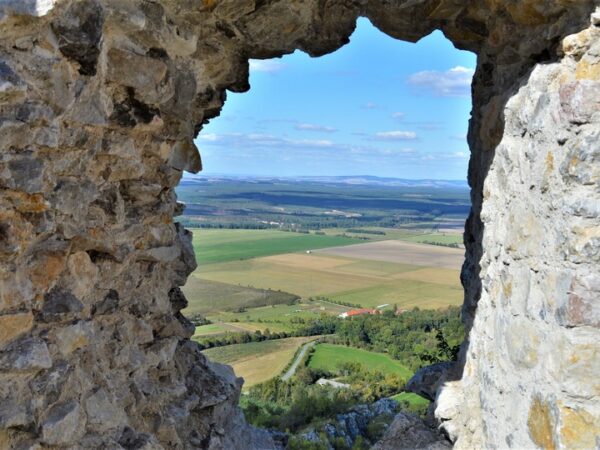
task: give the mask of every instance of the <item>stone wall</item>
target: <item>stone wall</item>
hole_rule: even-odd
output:
[[[219,114],[228,91],[248,90],[248,59],[274,57],[300,49],[318,57],[347,43],[358,16],[366,16],[382,31],[398,39],[415,41],[438,28],[458,47],[479,53],[469,137],[472,154],[469,170],[473,207],[465,232],[467,255],[462,277],[465,288],[464,320],[471,333],[463,348],[461,369],[438,394],[437,416],[458,447],[590,447],[597,438],[600,420],[598,379],[600,264],[600,147],[600,17],[589,18],[599,1],[589,0],[131,0],[0,0],[0,425],[0,448],[79,446],[94,448],[272,448],[268,435],[247,426],[236,406],[241,383],[229,368],[208,362],[189,339],[193,329],[180,312],[187,302],[179,289],[196,265],[188,233],[173,220],[183,210],[173,191],[184,170],[196,172],[202,167],[193,139],[205,123]]]

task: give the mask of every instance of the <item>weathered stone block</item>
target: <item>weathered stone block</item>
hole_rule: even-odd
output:
[[[67,402],[63,402],[55,405],[47,412],[41,428],[42,438],[43,442],[49,445],[62,446],[66,446],[76,444],[79,438],[84,434],[85,430],[84,426],[85,418],[78,402],[73,400]]]
[[[585,325],[600,328],[600,275],[594,274],[580,277],[577,276],[573,278],[569,291],[566,295],[560,296],[565,300],[564,304],[560,305],[557,311],[557,318],[559,323],[564,326],[573,327]]]
[[[29,312],[21,313],[0,315],[0,349],[12,340],[30,331],[33,326],[33,314]]]
[[[37,338],[25,337],[10,344],[4,350],[0,352],[0,371],[28,372],[31,371],[36,372],[40,370],[50,368],[52,365],[51,357],[46,343],[41,339]]]

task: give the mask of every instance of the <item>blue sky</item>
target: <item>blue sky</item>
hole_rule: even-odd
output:
[[[465,179],[467,171],[468,149],[466,134],[471,107],[470,82],[476,62],[474,54],[457,50],[438,31],[414,44],[398,41],[381,33],[365,19],[360,19],[349,44],[332,54],[314,59],[299,51],[279,59],[251,62],[250,91],[243,94],[228,93],[228,97],[220,117],[212,120],[201,132],[195,141],[202,154],[205,175],[218,174],[276,176],[320,175],[370,175],[414,179]]]

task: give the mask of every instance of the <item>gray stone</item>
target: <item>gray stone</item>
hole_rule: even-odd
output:
[[[114,399],[109,395],[105,389],[100,388],[85,400],[85,408],[87,415],[88,426],[97,432],[103,432],[116,429],[120,431],[127,425],[127,417],[123,409],[117,405]]]
[[[49,292],[44,297],[44,301],[43,306],[40,312],[37,316],[37,319],[44,322],[48,322],[71,319],[83,310],[83,303],[69,292],[55,288]]]
[[[432,401],[435,400],[438,384],[445,376],[450,371],[454,368],[455,363],[451,362],[443,362],[428,366],[423,368],[416,372],[414,376],[407,382],[404,390],[415,393]]]
[[[23,427],[30,425],[33,421],[33,416],[29,410],[28,405],[22,403],[18,403],[15,399],[3,399],[2,403],[0,403],[0,428]]]
[[[0,371],[7,371],[28,372],[32,371],[36,372],[43,369],[49,369],[52,365],[52,360],[46,343],[41,339],[37,338],[25,337],[12,343],[3,350],[0,354]]]
[[[42,424],[42,441],[46,444],[50,445],[65,446],[77,443],[78,438],[82,436],[84,432],[83,425],[84,420],[79,403],[74,400],[57,404],[50,408]]]
[[[378,443],[372,447],[372,450],[404,450],[423,449],[432,450],[451,449],[452,445],[436,430],[430,428],[419,418],[409,413],[401,412],[395,416],[394,420],[382,439]]]

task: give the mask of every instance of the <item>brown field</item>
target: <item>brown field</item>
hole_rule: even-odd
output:
[[[460,262],[455,269],[417,265],[412,265],[392,262],[327,255],[320,252],[309,253],[293,253],[241,261],[222,263],[200,267],[195,275],[205,279],[227,283],[233,283],[263,288],[268,287],[294,293],[306,299],[312,296],[327,296],[333,300],[358,304],[367,307],[375,307],[384,304],[396,305],[402,308],[410,308],[417,306],[424,308],[437,308],[462,303],[463,294],[459,278]],[[431,259],[439,254],[444,255],[450,250],[456,254],[463,251],[443,247],[412,244],[406,244],[411,247],[425,247]],[[214,320],[229,322],[235,317],[247,322],[249,313],[221,315],[214,312],[207,316]],[[352,247],[363,247],[362,243]],[[265,311],[276,311],[267,307]]]
[[[397,274],[392,277],[395,279],[420,281],[430,283],[446,285],[459,285],[459,275],[456,270],[437,268],[423,268],[421,269]]]
[[[266,381],[280,374],[292,359],[297,349],[307,341],[315,339],[314,337],[300,337],[244,344],[233,345],[206,350],[202,352],[212,360],[231,365],[236,375],[245,378],[244,388]]]
[[[459,270],[464,260],[464,250],[445,247],[411,243],[394,240],[389,240],[385,241],[372,242],[347,246],[322,249],[313,251],[320,255],[335,256],[339,256],[358,259],[363,259],[413,265],[431,267]]]

